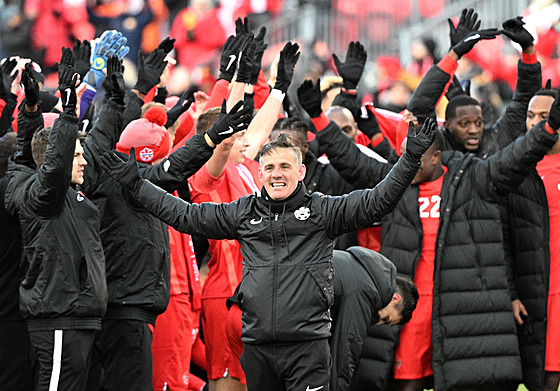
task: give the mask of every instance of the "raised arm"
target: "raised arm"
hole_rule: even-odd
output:
[[[295,43],[287,42],[280,54],[277,77],[274,88],[264,104],[251,122],[247,131],[246,136],[250,144],[245,154],[249,159],[253,159],[257,156],[258,152],[268,139],[275,123],[282,108],[282,103],[293,77],[295,66],[300,56],[299,49],[299,45]]]
[[[145,179],[141,178],[135,156],[132,150],[130,156],[126,163],[119,158],[114,152],[110,151],[103,155],[101,159],[103,167],[113,178],[130,191],[135,199],[152,214],[177,230],[184,233],[203,235],[208,238],[219,239],[232,239],[236,238],[235,219],[238,201],[231,204],[217,204],[211,203],[191,204],[166,192]]]

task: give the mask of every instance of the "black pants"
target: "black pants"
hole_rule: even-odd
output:
[[[95,336],[95,330],[53,330],[51,331],[35,331],[29,332],[33,364],[33,370],[35,374],[37,391],[47,391],[51,390],[64,391],[80,391],[85,389],[89,365],[88,360],[92,349]]]
[[[13,391],[28,391],[32,390],[32,374],[30,358],[30,346],[26,323],[24,320],[0,320],[0,388]]]
[[[248,391],[328,391],[329,387],[331,364],[331,357],[327,338],[310,341],[291,343],[255,344],[245,343],[241,359],[241,364],[246,375]]]
[[[146,322],[131,320],[118,320],[111,319],[102,321],[102,329],[95,338],[95,351],[92,357],[92,366],[98,373],[92,373],[88,382],[88,390],[99,389],[99,369],[103,368],[104,379],[103,386],[110,391],[130,390],[141,391],[152,391],[152,353],[151,349],[152,339],[152,334]]]

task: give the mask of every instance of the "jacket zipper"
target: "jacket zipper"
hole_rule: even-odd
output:
[[[276,339],[276,307],[278,286],[278,250],[274,249],[275,256],[273,270],[273,291],[272,314],[272,338],[274,342]],[[274,224],[273,231],[272,230],[274,239],[278,236],[276,234],[277,224]],[[278,220],[279,214],[276,212],[274,220],[276,223]],[[276,239],[275,242],[277,248],[279,243]]]

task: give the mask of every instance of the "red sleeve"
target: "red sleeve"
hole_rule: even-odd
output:
[[[258,79],[257,83],[254,88],[254,105],[255,109],[260,109],[264,104],[270,94],[270,87],[265,79],[263,71],[261,69]]]
[[[228,88],[229,86],[229,82],[223,79],[219,79],[214,85],[208,101],[204,109],[206,110],[210,108],[221,107],[223,100],[228,98],[229,92]]]
[[[0,117],[2,113],[5,106],[6,106],[6,102],[2,99],[0,99]]]
[[[180,123],[176,130],[175,139],[174,144],[177,143],[191,133],[191,131],[194,127],[195,123],[189,111],[183,113],[179,118]],[[195,105],[195,103],[192,104]]]
[[[218,179],[209,174],[206,164],[201,168],[192,176],[188,180],[189,184],[191,188],[191,195],[193,202],[196,202],[196,198],[197,194],[204,193],[209,193],[217,188],[224,177],[223,173]]]

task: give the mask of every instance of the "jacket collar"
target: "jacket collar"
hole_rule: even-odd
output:
[[[257,198],[265,207],[269,209],[274,213],[281,213],[285,211],[294,210],[298,208],[304,202],[306,195],[306,189],[304,184],[300,181],[298,185],[294,191],[290,196],[283,200],[274,200],[269,196],[264,186],[261,191],[261,195]]]

